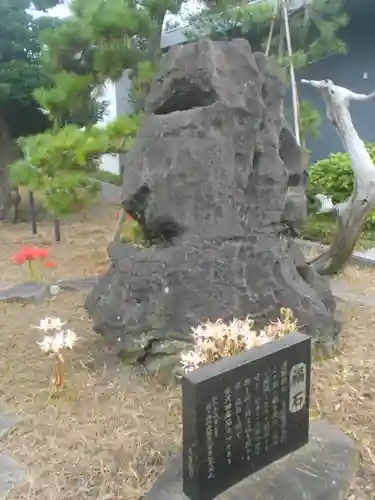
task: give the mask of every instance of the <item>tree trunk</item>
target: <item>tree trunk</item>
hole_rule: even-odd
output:
[[[9,129],[4,116],[0,116],[0,221],[5,220],[11,208],[11,188],[9,179],[8,166],[19,157],[19,150],[15,142],[11,137]]]
[[[317,81],[309,81],[303,80],[303,82],[311,85],[321,90],[326,103],[327,115],[334,126],[342,141],[345,148],[351,159],[354,176],[354,187],[352,195],[343,203],[334,206],[328,211],[337,212],[339,225],[337,235],[331,246],[326,252],[309,262],[321,274],[336,274],[343,268],[350,258],[360,235],[367,217],[375,206],[375,167],[363,141],[359,137],[352,122],[349,106],[351,100],[362,101],[375,100],[375,92],[369,95],[357,94],[345,88],[334,85],[331,80]]]

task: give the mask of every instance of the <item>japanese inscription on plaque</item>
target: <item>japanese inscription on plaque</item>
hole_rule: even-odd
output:
[[[311,338],[299,333],[292,333],[278,340],[250,350],[233,357],[229,357],[186,374],[183,379],[183,491],[192,500],[210,500],[246,477],[306,444],[308,440],[310,375],[311,369]]]

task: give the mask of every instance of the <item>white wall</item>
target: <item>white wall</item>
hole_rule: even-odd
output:
[[[108,105],[106,113],[103,117],[103,119],[97,123],[98,127],[107,125],[110,121],[114,120],[117,116],[116,84],[109,81],[105,85],[100,101],[107,101]],[[101,161],[101,169],[116,174],[120,173],[119,155],[113,155],[107,154],[102,156]]]
[[[121,115],[126,115],[132,113],[132,104],[130,99],[131,83],[129,76],[129,71],[125,71],[121,78],[114,83],[108,81],[105,86],[100,100],[108,103],[106,114],[100,122],[98,122],[97,126],[104,126]],[[102,169],[116,174],[120,173],[120,167],[122,155],[108,155],[102,155],[101,164]]]
[[[131,101],[130,96],[132,85],[129,75],[130,71],[126,70],[123,74],[121,78],[115,83],[116,105],[117,116],[120,115],[126,115],[131,114],[133,110],[133,106]]]

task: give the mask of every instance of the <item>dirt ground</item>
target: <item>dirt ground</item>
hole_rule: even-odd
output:
[[[168,456],[179,448],[181,430],[179,389],[167,390],[145,376],[125,370],[103,344],[101,337],[94,334],[83,307],[85,294],[76,292],[64,292],[42,306],[15,304],[0,304],[0,350],[1,354],[0,409],[17,413],[23,417],[23,423],[5,440],[0,442],[0,452],[7,452],[28,468],[28,477],[24,485],[10,495],[9,500],[117,500],[139,500],[162,468]],[[375,483],[375,387],[373,326],[375,322],[375,308],[348,303],[340,305],[344,322],[339,352],[331,359],[315,363],[313,377],[312,418],[325,418],[343,429],[357,440],[361,448],[361,464],[350,498],[357,500],[371,499]],[[94,275],[107,267],[106,246],[116,226],[115,209],[110,208],[67,219],[62,225],[62,244],[53,244],[53,228],[46,224],[40,226],[40,234],[32,238],[29,225],[0,225],[0,286],[27,279],[26,270],[10,263],[10,256],[27,243],[47,246],[57,264],[53,277],[58,279]],[[80,338],[67,360],[66,389],[56,395],[51,392],[52,359],[42,353],[36,343],[42,337],[34,327],[45,315],[58,316],[67,322]],[[375,285],[375,270],[348,268],[344,277],[346,284],[357,293],[368,293]]]

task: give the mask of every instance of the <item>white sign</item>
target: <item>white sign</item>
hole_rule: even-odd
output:
[[[305,407],[306,401],[306,392],[307,372],[307,368],[305,363],[298,363],[292,367],[290,371],[289,386],[289,410],[291,413],[295,413],[301,410]]]

